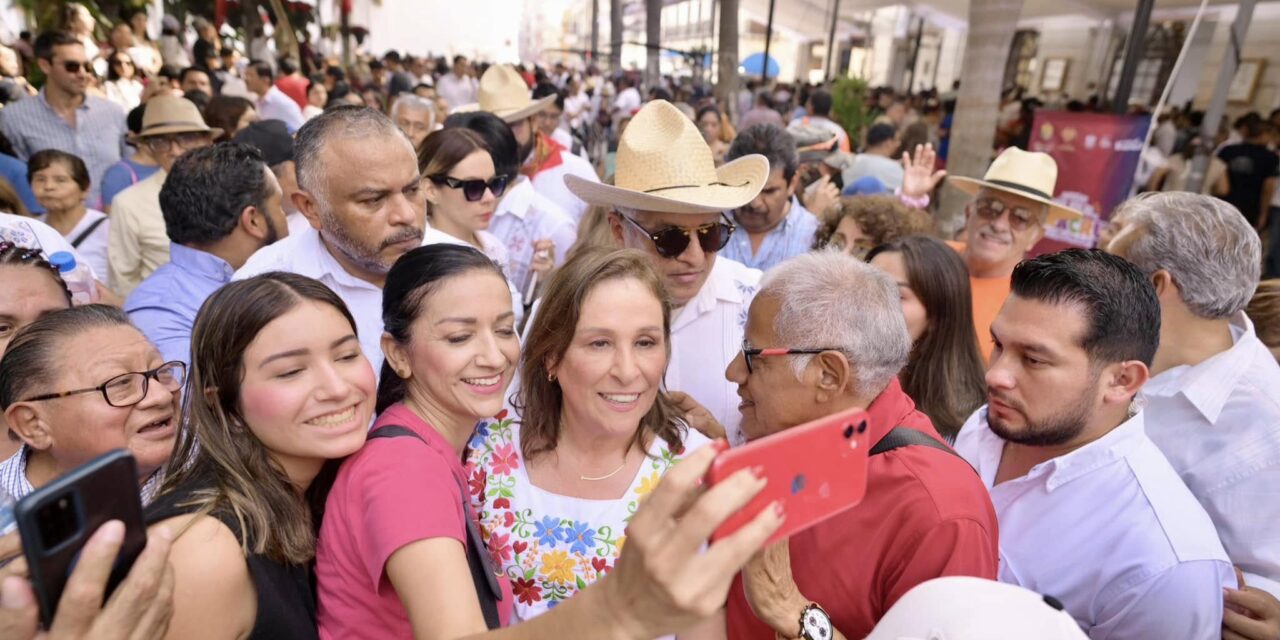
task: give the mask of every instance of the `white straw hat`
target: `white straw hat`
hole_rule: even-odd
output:
[[[736,159],[717,168],[710,149],[695,124],[667,101],[654,100],[644,105],[628,124],[618,145],[614,185],[603,184],[571,175],[565,176],[565,185],[577,196],[590,204],[668,213],[708,213],[726,211],[746,205],[759,194],[770,173],[769,161],[757,153]]]
[[[495,64],[488,67],[480,79],[477,94],[478,102],[458,107],[454,112],[482,111],[492,113],[500,117],[509,124],[518,123],[545,109],[555,101],[555,95],[546,96],[538,100],[533,100],[528,85],[515,69],[506,64]]]
[[[1055,190],[1058,171],[1057,163],[1050,155],[1040,152],[1028,152],[1016,147],[1006,149],[994,160],[981,180],[957,176],[948,178],[947,182],[969,195],[976,195],[981,188],[994,189],[1021,196],[1047,205],[1051,208],[1066,212],[1076,216],[1081,215],[1078,211],[1054,202],[1052,195]]]
[[[1087,640],[1087,636],[1057,600],[1013,585],[971,577],[943,577],[921,583],[905,593],[881,619],[866,640]]]

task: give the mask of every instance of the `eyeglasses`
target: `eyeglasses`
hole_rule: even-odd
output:
[[[461,189],[467,202],[479,201],[484,195],[486,189],[492,192],[495,197],[501,197],[510,183],[510,176],[504,175],[499,175],[487,181],[478,179],[462,180],[447,176],[429,176],[430,180],[439,185],[443,185],[453,189]]]
[[[67,73],[76,73],[83,69],[84,73],[92,73],[93,69],[91,63],[87,61],[84,62],[67,60],[62,62],[62,66]]]
[[[141,372],[131,372],[114,376],[101,385],[95,387],[40,395],[27,398],[23,402],[30,402],[62,398],[83,393],[99,392],[110,406],[121,408],[133,406],[142,401],[148,393],[149,381],[153,379],[170,391],[175,392],[181,388],[184,382],[186,373],[186,364],[178,360],[165,363],[154,369]]]
[[[874,248],[874,244],[870,239],[863,237],[856,239],[851,248],[846,244],[846,240],[844,236],[840,234],[833,234],[831,238],[828,242],[828,246],[849,254],[860,259],[865,259],[865,256]]]
[[[1009,224],[1012,230],[1020,232],[1040,223],[1038,214],[1024,207],[1015,207],[1007,205],[999,199],[988,197],[983,197],[974,201],[975,213],[984,220],[993,221],[998,220],[1007,210],[1009,214]]]
[[[175,142],[181,151],[186,151],[203,145],[207,140],[208,134],[196,132],[185,133],[147,137],[144,142],[149,151],[159,153],[169,150]]]
[[[696,234],[700,246],[705,253],[717,252],[726,246],[736,226],[729,222],[723,220],[692,228],[685,228],[670,226],[656,232],[650,232],[632,219],[621,213],[617,214],[647,236],[653,243],[659,255],[668,258],[675,258],[683,254],[688,247],[694,234]]]
[[[742,351],[749,374],[755,373],[753,372],[752,358],[757,357],[799,355],[814,355],[829,351],[840,351],[834,348],[810,349],[766,348],[752,348],[744,343],[742,347]]]

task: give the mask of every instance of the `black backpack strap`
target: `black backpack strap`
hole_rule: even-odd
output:
[[[882,454],[902,447],[916,445],[929,447],[943,451],[963,460],[968,464],[969,463],[952,448],[940,441],[918,430],[897,426],[892,429],[875,444],[869,452],[870,456]]]
[[[502,592],[493,569],[487,549],[471,511],[469,497],[465,486],[459,482],[460,495],[463,507],[467,534],[467,559],[475,591],[479,601],[487,628],[493,630],[502,627],[496,603],[502,600]],[[366,436],[369,440],[383,438],[412,437],[426,444],[422,437],[407,427],[396,425],[386,425],[373,430]]]
[[[93,222],[71,242],[72,248],[78,248],[80,244],[100,226],[100,225],[108,219],[105,217],[97,219]]]

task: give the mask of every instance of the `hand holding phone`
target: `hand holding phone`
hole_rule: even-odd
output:
[[[712,486],[743,468],[758,468],[768,480],[768,485],[744,507],[721,524],[712,535],[712,541],[722,539],[753,520],[759,512],[774,501],[782,503],[786,518],[783,524],[768,540],[768,545],[808,528],[858,504],[865,495],[870,444],[867,432],[868,418],[863,410],[853,409],[803,424],[720,453],[705,476],[705,482]]]

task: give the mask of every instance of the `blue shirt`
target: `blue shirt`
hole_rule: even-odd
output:
[[[157,165],[145,165],[137,163],[130,158],[124,158],[119,162],[110,166],[105,172],[101,181],[101,197],[104,205],[109,206],[116,195],[130,186],[148,178],[161,168]]]
[[[44,213],[43,207],[39,205],[29,184],[27,174],[27,165],[24,161],[6,154],[0,154],[0,176],[9,182],[20,199],[27,208],[29,213],[35,214]]]
[[[0,115],[0,126],[21,160],[26,161],[35,153],[47,149],[58,149],[78,156],[85,162],[91,181],[87,204],[92,208],[100,208],[100,182],[107,168],[123,158],[127,131],[125,114],[119,106],[105,99],[87,95],[76,111],[76,124],[73,128],[49,105],[43,88],[35,99],[24,99],[5,107]]]
[[[225,260],[208,253],[175,243],[170,246],[170,262],[161,266],[136,287],[126,300],[124,308],[131,320],[160,351],[165,361],[190,362],[190,337],[197,313],[206,299],[222,286],[231,281],[234,270]]]
[[[767,233],[757,252],[752,252],[751,240],[748,234],[740,225],[730,238],[728,245],[722,250],[719,255],[736,261],[755,269],[765,271],[789,258],[811,250],[819,223],[816,217],[801,205],[799,201],[793,196],[790,204],[791,210],[778,226]]]

